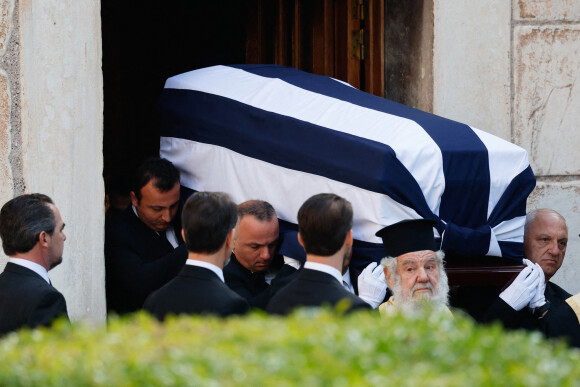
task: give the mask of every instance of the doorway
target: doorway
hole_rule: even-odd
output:
[[[207,1],[173,0],[161,2],[151,0],[131,1],[101,0],[103,53],[104,107],[104,142],[103,146],[105,187],[108,197],[128,195],[130,177],[145,158],[159,154],[160,121],[157,113],[156,104],[167,78],[191,70],[219,64],[272,63],[295,67],[309,72],[330,76],[350,83],[354,86],[380,96],[384,96],[384,0],[217,0]]]

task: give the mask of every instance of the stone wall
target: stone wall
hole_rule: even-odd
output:
[[[580,292],[580,237],[580,159],[576,152],[580,145],[578,125],[580,118],[580,90],[576,84],[580,62],[580,2],[541,0],[494,0],[482,2],[453,2],[434,0],[434,113],[457,120],[499,136],[528,150],[531,165],[539,183],[528,201],[528,210],[543,207],[553,208],[561,213],[567,220],[569,228],[569,246],[564,264],[553,280],[572,293]]]
[[[530,162],[538,180],[538,185],[528,201],[528,208],[550,207],[560,212],[567,220],[569,231],[569,244],[564,264],[553,280],[572,293],[580,292],[580,158],[577,152],[580,147],[580,83],[578,79],[580,72],[580,1],[523,0],[513,0],[513,108],[512,132],[514,141],[529,152]]]
[[[102,175],[103,102],[101,60],[100,1],[94,0],[2,0],[0,8],[0,199],[2,204],[12,197],[25,192],[41,192],[51,196],[61,213],[66,226],[65,232],[67,236],[62,264],[50,272],[51,281],[66,297],[70,317],[74,320],[87,319],[94,322],[103,322],[105,318],[104,263],[103,251],[104,237],[104,189]],[[4,256],[0,261],[2,268],[6,260]]]
[[[14,16],[15,7],[14,0],[5,0],[0,3],[0,183],[0,202],[3,203],[13,197],[15,190],[14,176],[22,177],[21,164],[18,156],[19,152],[15,149],[19,144],[19,132],[20,126],[18,105],[19,107],[19,71],[17,35],[18,28],[17,21]],[[16,190],[22,189],[21,185]]]

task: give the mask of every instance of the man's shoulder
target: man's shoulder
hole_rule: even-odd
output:
[[[128,235],[143,234],[147,232],[147,226],[140,221],[133,211],[132,207],[130,205],[128,208],[112,217],[113,218],[107,220],[105,224],[105,239],[122,238],[128,236]]]
[[[349,304],[347,310],[362,308],[370,308],[370,306],[360,298],[344,289],[336,279],[332,275],[315,270],[308,269],[304,269],[299,271],[294,279],[276,293],[271,299],[267,310],[276,313],[285,313],[287,309],[296,306],[321,306],[325,304],[334,306],[343,301]]]
[[[67,317],[67,311],[65,298],[59,291],[30,269],[14,264],[8,263],[3,273],[0,274],[0,315],[7,316],[0,324],[0,333],[5,333],[23,326],[35,327],[41,325],[48,325],[56,318],[62,315]]]
[[[244,278],[249,276],[250,271],[243,267],[239,262],[234,255],[232,255],[229,262],[223,267],[223,273],[227,283],[228,279]]]
[[[566,301],[572,295],[556,284],[550,281],[546,285],[546,289],[545,294],[546,298],[552,305],[554,307],[559,305]]]
[[[161,294],[178,292],[181,293],[183,289],[190,289],[192,294],[204,294],[208,297],[215,295],[238,298],[239,296],[226,285],[218,276],[218,275],[208,268],[191,265],[184,265],[179,274],[154,293]]]
[[[245,313],[249,308],[247,302],[223,283],[215,273],[208,269],[190,265],[186,265],[179,274],[165,285],[150,295],[145,302],[144,308],[150,312],[163,315],[170,312],[176,313],[213,313],[223,315],[231,313]]]
[[[22,266],[9,262],[2,273],[0,273],[0,286],[5,289],[13,287],[16,291],[18,289],[40,293],[50,293],[55,292],[60,294],[57,290],[38,274],[32,270]]]

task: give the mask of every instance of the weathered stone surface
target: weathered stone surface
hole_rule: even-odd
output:
[[[104,185],[102,176],[103,160],[102,148],[103,136],[103,94],[102,90],[100,2],[92,0],[45,0],[41,1],[20,1],[21,59],[22,121],[23,157],[26,185],[29,192],[43,192],[52,197],[60,211],[67,226],[65,231],[67,235],[62,264],[50,272],[53,283],[66,297],[70,317],[74,320],[85,319],[97,322],[105,320],[104,241]]]
[[[580,255],[580,239],[578,235],[580,228],[580,181],[570,181],[572,182],[549,183],[539,182],[537,186],[528,199],[527,210],[533,210],[539,208],[550,208],[560,213],[566,220],[568,228],[568,234],[569,240],[564,263],[552,280],[569,292],[573,294],[580,292]]]
[[[11,102],[9,84],[7,75],[4,71],[0,70],[0,206],[13,197],[13,182],[10,165],[9,157],[11,149],[10,116]]]
[[[580,66],[580,28],[575,26],[545,27],[524,26],[515,28],[514,57],[514,130],[516,143],[528,150],[532,167],[536,175],[580,175],[580,159],[577,152],[580,146],[578,127],[580,120],[580,90],[578,83],[578,70]]]
[[[14,0],[2,0],[0,3],[0,55],[4,55],[9,37],[11,32],[11,25],[14,6]]]
[[[475,2],[434,1],[434,95],[433,110],[436,114],[459,121],[511,141],[510,116],[510,53],[511,3],[501,0]]]
[[[580,2],[577,0],[514,0],[514,20],[551,21],[576,21],[580,20]]]

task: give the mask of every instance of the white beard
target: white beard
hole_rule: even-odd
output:
[[[425,284],[432,290],[431,294],[426,292],[421,294],[416,298],[412,297],[413,291],[417,288],[426,286],[423,284],[416,285],[411,289],[410,294],[404,294],[402,289],[400,277],[395,274],[395,282],[392,290],[396,307],[406,312],[414,312],[419,310],[427,303],[432,307],[436,309],[445,309],[449,307],[448,294],[449,290],[448,279],[444,269],[441,269],[438,284],[435,289],[430,283]]]

